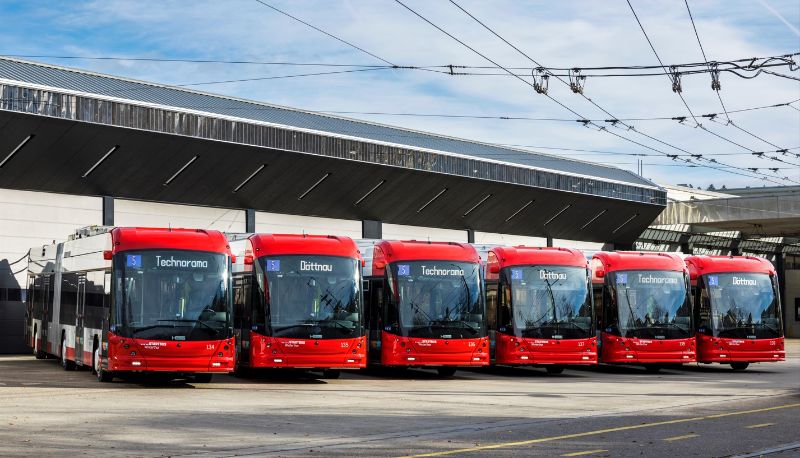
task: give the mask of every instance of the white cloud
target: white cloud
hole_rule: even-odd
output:
[[[7,21],[16,25],[0,34],[3,53],[114,55],[247,60],[380,64],[376,60],[252,1],[222,2],[127,2],[116,0],[83,4],[55,12],[31,7]],[[459,77],[399,70],[204,86],[199,89],[296,107],[324,110],[444,113],[570,118],[572,114],[509,77]],[[544,65],[560,67],[657,63],[625,2],[538,2],[461,0],[464,7]],[[274,1],[279,7],[388,60],[402,65],[483,64],[487,63],[391,1]],[[690,2],[708,58],[714,60],[781,54],[798,50],[798,38],[758,3],[747,1],[695,1]],[[362,116],[366,119],[482,141],[656,154],[608,134],[594,132],[571,123]],[[589,79],[585,93],[618,118],[685,115],[686,110],[665,77]],[[178,84],[308,72],[310,68],[100,61],[68,61],[67,65],[164,83]],[[638,0],[632,2],[665,64],[703,60],[683,3]],[[409,1],[410,6],[505,66],[526,66],[530,63],[447,2]],[[764,75],[748,81],[723,73],[721,94],[729,110],[800,99],[799,83]],[[780,146],[800,147],[800,112],[787,108],[740,113],[732,117],[741,126]],[[667,121],[632,123],[654,137],[698,154],[747,152],[702,131]],[[664,183],[688,182],[697,185],[760,186],[764,182],[702,168],[659,167],[673,162],[659,157],[646,157],[645,176]],[[707,75],[683,78],[684,96],[696,115],[722,111]],[[584,116],[603,119],[607,116],[553,80],[550,94]],[[754,150],[774,148],[729,126],[704,123],[715,132]],[[569,157],[612,163],[634,170],[635,159],[630,156],[584,155],[574,152],[560,152]],[[715,157],[719,160],[742,167],[786,166],[744,154]],[[769,3],[794,25],[800,24],[800,4],[773,1]],[[631,132],[619,133],[669,153],[680,152]],[[800,182],[800,169],[782,171]]]

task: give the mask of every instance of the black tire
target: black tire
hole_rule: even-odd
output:
[[[193,379],[195,383],[209,383],[212,381],[213,375],[214,374],[208,373],[199,373],[194,375]]]
[[[734,371],[742,371],[746,370],[750,363],[746,362],[734,362],[729,364],[731,365],[731,366]]]
[[[439,367],[437,368],[437,372],[440,376],[445,377],[451,377],[456,373],[457,369],[456,367],[444,366],[443,367]]]
[[[93,353],[93,367],[95,371],[98,381],[102,383],[107,383],[112,382],[114,378],[114,373],[110,372],[103,369],[100,363],[99,352],[99,348],[96,347]]]
[[[62,336],[61,345],[61,351],[60,360],[62,368],[66,371],[71,371],[75,370],[76,366],[75,362],[71,361],[66,358],[66,339]]]
[[[657,364],[648,364],[646,365],[645,366],[645,370],[649,373],[657,373],[661,371],[662,367],[661,365]]]
[[[322,378],[325,379],[336,379],[340,378],[341,374],[341,370],[331,369],[327,369],[322,371]]]
[[[546,367],[546,372],[549,374],[554,374],[552,375],[564,373],[563,372],[565,368],[563,366],[555,365],[551,365]]]

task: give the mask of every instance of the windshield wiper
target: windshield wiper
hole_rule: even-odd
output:
[[[312,327],[316,326],[316,324],[312,322],[307,322],[303,323],[297,323],[297,324],[280,327],[274,327],[273,330],[275,332],[285,331],[290,329],[299,328]]]
[[[757,326],[764,327],[777,334],[780,334],[780,330],[776,327],[774,327],[766,323],[755,323],[752,325]]]
[[[662,323],[658,324],[654,324],[649,327],[652,328],[660,328],[677,329],[681,331],[686,335],[689,336],[690,334],[689,330],[684,328],[679,325],[675,323]]]
[[[342,321],[346,321],[348,320],[346,320],[324,319],[326,320],[319,320],[316,322],[317,324],[322,323],[328,324],[329,323],[346,330],[352,335],[355,331],[355,327],[351,328],[339,322]],[[348,321],[350,322],[352,323],[352,321]]]
[[[215,334],[219,334],[219,330],[200,320],[194,319],[164,319],[156,321],[163,322],[169,322],[190,323],[194,323],[199,324],[215,332]]]
[[[563,321],[559,322],[559,325],[569,325],[575,328],[580,330],[584,333],[588,334],[589,330],[589,328],[585,328],[572,321]]]
[[[479,326],[470,324],[473,323],[462,319],[452,319],[446,320],[434,320],[430,321],[430,325],[437,324],[444,326],[448,326],[452,323],[459,323],[463,324],[465,329],[468,329],[475,333],[479,332]]]
[[[159,324],[155,325],[151,325],[137,328],[133,325],[129,325],[134,333],[138,333],[139,332],[157,328],[174,328],[177,326],[172,325]]]

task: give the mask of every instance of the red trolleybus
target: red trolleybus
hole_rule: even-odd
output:
[[[493,363],[503,365],[545,365],[547,373],[561,373],[564,365],[597,364],[597,339],[595,335],[590,273],[585,255],[577,250],[565,248],[495,247],[488,252],[486,280],[488,322],[492,341]]]
[[[366,367],[366,341],[362,309],[362,258],[354,241],[347,237],[308,235],[253,234],[242,240],[232,242],[236,253],[243,253],[234,270],[235,308],[235,331],[237,335],[237,370],[252,368],[295,368],[323,370],[323,377],[338,378],[341,369],[356,369]]]
[[[101,382],[109,382],[117,375],[138,372],[157,373],[171,377],[193,376],[197,382],[209,382],[213,373],[227,373],[233,370],[232,301],[230,286],[230,250],[223,234],[216,231],[173,229],[92,227],[79,230],[66,242],[32,249],[29,254],[29,284],[26,333],[37,357],[42,358],[49,354],[60,358],[64,369],[86,366],[93,368]]]
[[[692,256],[685,259],[692,282],[697,328],[697,362],[730,364],[734,370],[744,370],[752,362],[768,362],[785,360],[784,342],[781,318],[782,314],[776,271],[770,262],[764,258],[736,256]]]
[[[688,272],[684,262],[678,255],[668,253],[620,252],[599,252],[594,254],[591,263],[595,293],[595,304],[599,305],[598,322],[601,337],[600,348],[600,361],[606,363],[624,363],[643,364],[649,371],[658,371],[663,364],[695,362],[695,344]]]
[[[442,376],[453,375],[458,367],[489,365],[489,352],[485,318],[485,301],[483,290],[480,259],[476,250],[470,244],[408,241],[379,241],[369,250],[365,250],[367,260],[366,271],[370,272],[367,317],[370,336],[370,363],[398,367],[435,367]]]

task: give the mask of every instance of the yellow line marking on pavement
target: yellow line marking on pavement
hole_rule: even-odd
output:
[[[605,452],[608,452],[608,450],[600,449],[596,449],[598,450],[592,450],[577,452],[569,453],[561,455],[563,457],[570,457],[587,455]]]
[[[763,423],[761,424],[757,424],[746,426],[747,429],[761,428],[776,425],[773,423]]]
[[[704,416],[670,420],[611,428],[599,430],[520,441],[501,443],[490,445],[444,451],[410,455],[403,458],[410,458],[442,456],[521,446],[596,435],[631,430],[684,423],[742,415],[772,411],[776,410],[800,407],[800,403],[794,403],[771,407],[741,411],[737,411],[719,414]]]
[[[675,436],[663,439],[663,441],[671,442],[675,441],[688,439],[690,438],[699,437],[699,435],[697,434],[686,434],[688,435]]]

